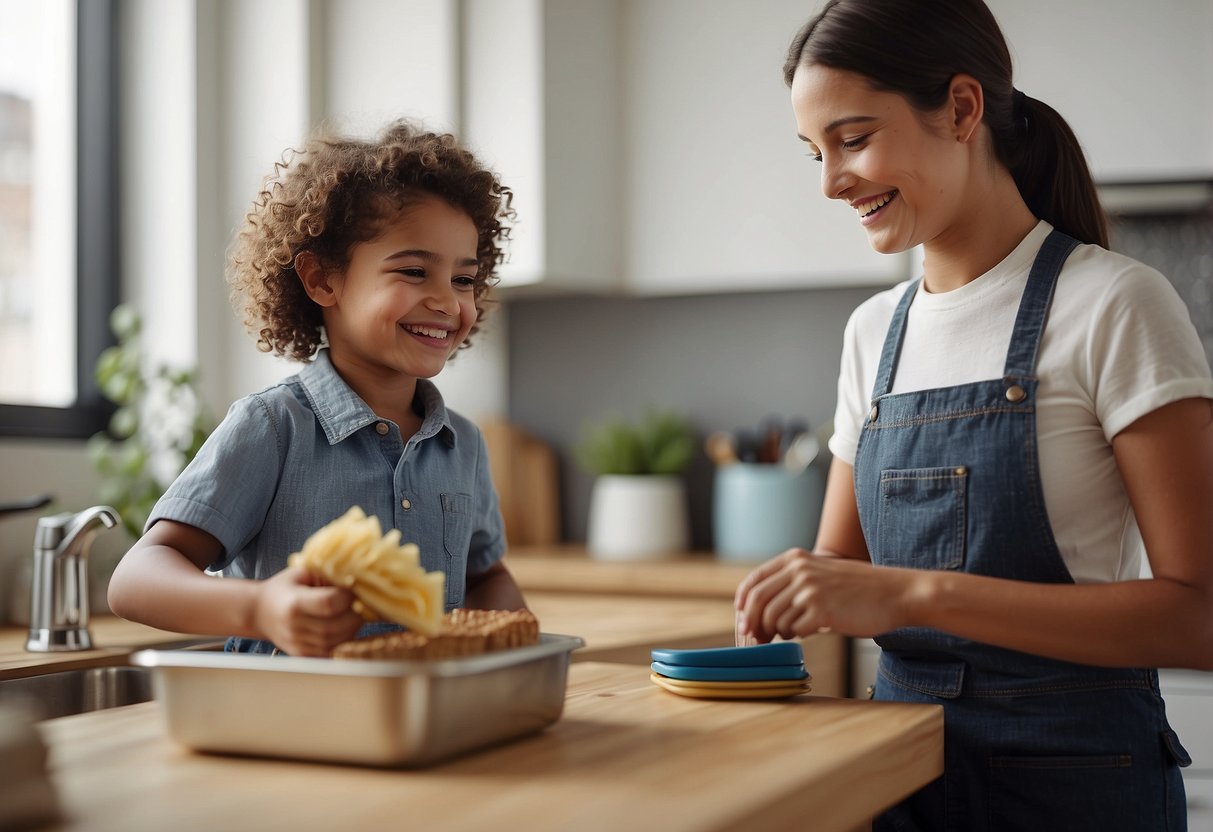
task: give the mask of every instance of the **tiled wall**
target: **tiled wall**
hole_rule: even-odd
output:
[[[1157,269],[1169,278],[1187,305],[1205,346],[1206,354],[1213,364],[1213,212],[1204,211],[1182,216],[1135,217],[1113,218],[1111,226],[1111,247]]]

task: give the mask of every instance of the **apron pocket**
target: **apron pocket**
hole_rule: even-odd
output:
[[[446,602],[448,607],[459,606],[464,602],[468,553],[472,528],[472,499],[470,494],[462,493],[441,493],[440,497],[442,509],[443,525],[443,541],[447,557],[446,576]]]
[[[875,557],[879,565],[925,569],[954,570],[962,567],[965,559],[967,470],[964,466],[883,470],[880,480],[880,510]]]
[[[1175,764],[1182,768],[1190,766],[1192,762],[1191,756],[1181,743],[1179,737],[1172,728],[1168,727],[1162,733],[1163,744],[1169,755]]]
[[[989,759],[990,778],[989,829],[993,831],[1063,829],[1069,832],[1150,829],[1157,828],[1160,801],[1148,794],[1151,779],[1134,767],[1130,753],[1068,756],[996,756]]]

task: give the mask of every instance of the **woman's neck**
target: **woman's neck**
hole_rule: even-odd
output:
[[[924,284],[927,292],[942,293],[959,288],[986,273],[1009,255],[1039,222],[1024,202],[1009,172],[1000,167],[986,186],[976,190],[966,202],[967,207],[957,211],[955,222],[937,237],[924,243]]]

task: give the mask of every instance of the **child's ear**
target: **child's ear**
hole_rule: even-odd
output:
[[[979,81],[972,76],[962,73],[954,75],[950,83],[949,102],[952,108],[952,129],[957,138],[962,143],[970,141],[976,134],[984,116],[984,91]]]
[[[296,255],[294,262],[294,268],[308,295],[314,302],[323,307],[331,306],[337,301],[334,292],[329,282],[329,276],[315,255],[308,251],[302,251]]]

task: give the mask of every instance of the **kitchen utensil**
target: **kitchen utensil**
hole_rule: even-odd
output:
[[[783,457],[783,467],[790,472],[799,472],[804,470],[816,459],[820,452],[820,443],[815,434],[806,431],[796,435],[789,443]]]
[[[738,461],[736,442],[732,435],[724,431],[717,431],[710,434],[705,441],[705,451],[707,456],[715,465],[720,466],[731,464]]]
[[[808,679],[809,675],[803,665],[780,665],[737,667],[707,667],[676,665],[653,661],[650,670],[675,680],[718,682],[793,680]]]
[[[656,648],[651,651],[651,660],[666,664],[705,667],[748,667],[774,665],[803,665],[803,650],[799,642],[777,642],[744,647],[732,647],[689,649],[670,649]]]
[[[541,730],[558,719],[563,709],[570,652],[584,645],[582,638],[543,633],[537,645],[450,660],[428,661],[367,661],[170,650],[141,650],[130,657],[133,665],[154,668],[156,697],[161,703],[170,737],[194,750],[384,766],[418,766]]]
[[[808,685],[789,687],[743,688],[719,687],[709,687],[699,688],[685,687],[674,684],[668,679],[656,674],[651,674],[652,681],[665,690],[678,695],[691,698],[712,699],[777,699],[788,698],[810,692]]]

